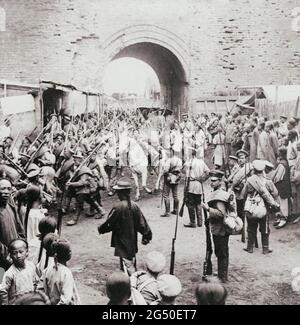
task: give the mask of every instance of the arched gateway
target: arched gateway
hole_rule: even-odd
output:
[[[162,105],[171,110],[177,115],[188,110],[189,104],[189,52],[185,42],[176,35],[165,29],[151,25],[135,25],[120,30],[112,35],[103,43],[102,48],[104,52],[104,66],[116,59],[124,57],[132,57],[143,61],[150,65],[156,73],[159,79],[161,90],[161,95]]]

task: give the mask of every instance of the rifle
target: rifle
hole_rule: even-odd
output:
[[[184,197],[182,205],[179,212],[179,216],[182,217],[183,217],[184,207],[186,203],[188,191],[189,189],[190,181],[191,171],[194,158],[193,160],[192,158],[189,168],[188,176],[185,183],[184,193]]]
[[[30,152],[36,142],[46,129],[48,127],[48,123],[41,131],[35,139],[31,144],[27,150],[27,152]]]
[[[71,182],[76,178],[77,174],[84,165],[88,163],[88,162],[94,154],[94,153],[98,151],[105,142],[106,141],[103,141],[95,147],[92,151],[82,162],[76,169],[73,175],[66,183],[66,184]]]
[[[57,229],[59,237],[61,236],[62,220],[63,215],[63,211],[61,207],[60,209],[58,209],[57,225]]]
[[[43,140],[37,149],[33,154],[24,167],[24,170],[28,170],[27,169],[32,162],[33,162],[41,148],[43,147],[46,141],[47,140]]]
[[[212,264],[211,257],[213,252],[212,247],[212,243],[210,231],[209,219],[207,213],[207,212],[204,208],[203,211],[205,220],[206,236],[206,255],[205,260],[203,264],[203,275],[202,279],[205,280],[206,280],[207,276],[212,275]],[[202,193],[203,203],[205,203],[205,196],[204,191],[203,184],[201,181]]]
[[[176,219],[175,232],[174,236],[172,240],[171,259],[170,264],[170,274],[173,275],[174,275],[175,258],[175,243],[177,236],[178,222],[178,218],[179,214],[177,209]]]
[[[27,173],[19,166],[8,156],[3,152],[0,153],[1,154],[5,157],[6,161],[7,159],[12,166],[13,164],[13,166],[21,175],[26,177],[27,179]]]

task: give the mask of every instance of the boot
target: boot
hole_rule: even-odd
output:
[[[195,228],[196,228],[195,213],[195,209],[193,208],[188,208],[189,213],[190,223],[188,224],[184,224],[184,227]]]
[[[105,214],[105,210],[101,207],[97,201],[94,201],[96,210],[97,210],[97,214],[95,218],[96,219],[101,219]]]
[[[72,226],[77,224],[79,219],[80,214],[77,214],[75,218],[71,220],[66,223],[67,226]]]
[[[163,217],[169,217],[171,216],[170,211],[170,201],[169,199],[165,199],[164,201],[166,210],[164,214],[160,216]]]
[[[248,237],[247,248],[244,248],[244,251],[247,251],[249,253],[253,253],[255,240],[256,236],[254,233],[248,232]]]
[[[62,206],[62,210],[63,214],[68,214],[69,211],[72,198],[68,196],[64,198],[63,197]]]
[[[228,280],[228,264],[229,260],[228,257],[224,257],[226,258],[218,258],[218,278],[224,283],[226,283]]]
[[[273,250],[269,249],[269,234],[261,234],[262,245],[263,249],[263,254],[268,254],[273,252]]]
[[[196,208],[197,224],[198,227],[202,227],[203,223],[202,213],[201,206],[199,205],[197,205]]]
[[[172,212],[170,213],[176,215],[177,215],[178,211],[179,201],[178,199],[174,199],[174,208]]]

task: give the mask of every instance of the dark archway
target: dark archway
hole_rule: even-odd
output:
[[[182,65],[178,58],[168,49],[160,45],[150,42],[140,42],[121,49],[112,59],[113,60],[125,57],[132,57],[143,61],[151,66],[159,78],[161,90],[161,99],[162,105],[171,110],[178,116],[182,112],[187,110],[187,88],[188,84],[186,74]]]

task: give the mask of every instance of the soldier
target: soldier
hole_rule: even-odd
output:
[[[90,168],[94,175],[94,177],[97,183],[97,187],[95,192],[91,194],[92,198],[102,207],[102,205],[100,191],[106,189],[108,186],[108,182],[107,175],[104,169],[103,162],[98,158],[97,157],[97,153],[95,152],[91,157],[88,166]],[[91,211],[90,215],[94,214],[93,213],[93,209],[91,207]],[[103,213],[105,213],[104,209],[103,208]]]
[[[215,148],[214,149],[213,160],[213,164],[221,166],[221,170],[222,169],[225,163],[226,157],[227,159],[225,152],[225,137],[223,133],[222,134],[222,129],[220,126],[217,128],[217,132],[214,137],[212,141],[213,144]]]
[[[27,152],[32,142],[28,136],[25,136],[23,140],[20,147],[19,148],[19,154],[23,154],[21,153],[27,154]]]
[[[283,141],[282,140],[286,138],[288,134],[287,121],[287,117],[285,115],[281,115],[280,118],[280,125],[278,129],[278,141],[279,139],[281,146],[283,143]]]
[[[236,175],[240,168],[239,164],[238,163],[238,157],[230,155],[228,158],[228,164],[230,172],[230,173],[229,177],[225,180],[225,183],[227,183],[227,186],[230,187],[232,186],[233,179],[235,175]]]
[[[19,157],[18,150],[13,145],[13,139],[10,135],[9,137],[5,138],[3,145],[4,149],[4,153],[9,157],[15,162],[17,162]]]
[[[197,217],[197,224],[200,228],[202,225],[202,220],[201,201],[203,193],[203,184],[209,176],[209,169],[203,160],[196,157],[198,151],[194,148],[189,148],[191,151],[191,158],[184,166],[186,171],[185,192],[185,196],[186,204],[188,208],[190,223],[183,226],[191,228],[196,228],[196,215]]]
[[[74,153],[72,150],[65,148],[64,153],[64,161],[63,161],[61,166],[57,171],[55,176],[57,180],[57,183],[61,193],[59,205],[62,210],[64,214],[68,213],[70,206],[71,201],[74,196],[75,198],[75,189],[71,186],[66,192],[66,185],[73,175],[74,169],[74,161],[73,157]]]
[[[286,224],[288,219],[290,209],[289,202],[292,197],[292,190],[290,176],[290,168],[287,159],[287,148],[283,147],[279,149],[278,165],[274,173],[273,181],[278,191],[279,196],[280,210],[281,214],[281,218],[278,223],[274,224],[277,229],[283,228]]]
[[[261,238],[263,250],[263,254],[268,254],[273,252],[269,247],[269,236],[270,232],[269,223],[269,215],[271,211],[279,211],[279,205],[274,199],[270,193],[266,186],[266,180],[263,173],[265,169],[265,162],[261,160],[256,160],[252,162],[254,173],[251,177],[248,178],[244,188],[241,194],[241,198],[249,200],[249,198],[260,197],[262,203],[256,211],[256,213],[264,213],[263,209],[265,209],[265,215],[259,217],[253,214],[248,211],[248,205],[246,201],[245,208],[246,213],[248,228],[247,226],[248,237],[248,241],[247,246],[244,250],[249,253],[253,253],[254,244],[256,236],[257,229],[258,225],[261,233]],[[258,203],[258,198],[254,200]]]
[[[248,177],[249,177],[253,169],[251,164],[247,162],[248,154],[249,153],[243,150],[239,150],[237,153],[237,157],[239,158],[239,168],[238,172],[236,172],[232,179],[232,184],[231,189],[234,193],[236,198],[237,209],[237,213],[240,218],[244,221],[244,200],[241,196],[241,193]],[[242,235],[242,242],[245,242],[244,232]]]
[[[209,173],[210,177],[212,191],[206,203],[202,202],[202,208],[206,210],[209,214],[209,221],[213,238],[214,246],[215,250],[215,254],[217,258],[218,268],[218,277],[223,283],[227,282],[228,278],[229,252],[229,234],[224,223],[224,218],[227,214],[227,205],[230,198],[230,194],[221,188],[223,175],[225,174],[221,171],[212,171]]]
[[[178,185],[180,180],[180,176],[182,167],[182,160],[178,157],[179,153],[175,154],[174,150],[170,149],[171,157],[166,160],[164,164],[162,172],[164,176],[164,183],[162,196],[164,200],[166,211],[161,217],[170,217],[170,202],[169,198],[170,190],[172,190],[173,199],[174,201],[172,214],[177,214],[179,202],[178,197]]]
[[[61,156],[65,146],[64,141],[65,141],[65,137],[63,133],[58,133],[55,137],[54,139],[55,141],[53,152],[54,156],[55,154],[57,166],[55,167],[58,167],[61,162]]]
[[[192,144],[192,136],[194,132],[194,128],[193,124],[188,118],[188,114],[184,113],[186,114],[182,114],[183,121],[180,124],[180,128],[182,136],[182,157],[183,161],[186,161],[188,157],[185,148],[190,147]]]
[[[74,219],[67,222],[67,225],[70,226],[76,225],[82,212],[84,207],[84,201],[90,204],[92,208],[96,209],[100,216],[96,218],[101,218],[105,214],[102,208],[95,200],[95,199],[90,195],[96,191],[97,185],[92,172],[88,167],[84,166],[80,166],[84,158],[81,153],[73,156],[74,160],[74,165],[76,169],[74,176],[72,177],[72,181],[70,181],[66,184],[67,188],[74,188],[76,193],[77,209],[77,214]]]
[[[129,275],[136,271],[136,253],[138,252],[137,237],[138,232],[142,235],[142,244],[147,245],[152,239],[152,232],[143,214],[138,205],[130,200],[131,185],[127,182],[119,181],[113,189],[116,191],[120,202],[115,205],[110,212],[106,221],[97,228],[100,235],[108,232],[112,232],[112,237],[111,246],[115,248],[115,256],[120,257],[120,266],[121,270],[125,270],[124,265],[128,271]]]

